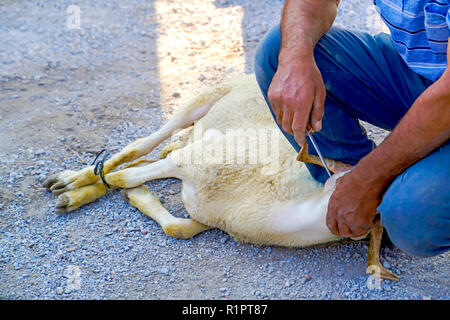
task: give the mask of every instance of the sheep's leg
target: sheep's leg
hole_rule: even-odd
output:
[[[115,187],[124,188],[131,188],[136,187],[146,182],[151,180],[172,177],[182,178],[182,174],[175,165],[170,157],[166,158],[142,167],[131,167],[115,172],[110,173],[105,176],[105,179],[108,184]]]
[[[384,268],[380,262],[380,250],[383,231],[383,227],[378,216],[374,227],[370,232],[370,240],[367,266],[368,264],[368,273],[371,273],[375,277],[388,280],[398,281],[399,277]],[[300,151],[297,157],[298,161],[315,164],[324,167],[319,157],[308,153],[308,145],[306,144]],[[353,166],[349,164],[335,160],[324,158],[325,161],[330,171],[334,173],[345,172],[352,168]]]
[[[180,148],[182,144],[181,141],[176,141],[172,143],[167,145],[163,148],[159,154],[159,158],[161,159],[165,159],[169,154],[175,150]]]
[[[170,157],[162,160],[139,160],[132,163],[125,168],[119,171],[111,173],[105,175],[105,179],[112,190],[118,187],[130,188],[140,185],[149,180],[172,177],[177,177],[181,178],[181,174],[173,163]],[[91,202],[102,196],[108,191],[102,180],[98,182],[72,190],[66,191],[58,197],[56,205],[57,209],[57,213],[62,213],[71,211],[83,205]]]
[[[63,213],[72,211],[76,209],[85,204],[92,202],[97,199],[104,195],[108,190],[101,180],[97,182],[89,185],[88,185],[72,190],[67,191],[59,195],[56,202],[56,213]],[[137,167],[147,165],[158,160],[139,160],[134,162],[126,167]],[[111,186],[110,187],[111,190],[117,187]]]
[[[187,239],[192,237],[203,231],[210,229],[211,228],[191,219],[177,218],[171,215],[161,204],[161,203],[155,194],[149,192],[148,188],[144,185],[131,189],[123,189],[121,192],[126,201],[143,213],[157,222],[163,229],[166,234],[172,237],[180,239]]]
[[[324,167],[319,157],[315,155],[312,155],[308,153],[308,146],[306,143],[305,146],[301,148],[297,157],[297,160],[302,162],[314,164]],[[353,167],[353,165],[349,164],[339,161],[327,158],[324,158],[325,162],[327,165],[329,170],[333,173],[337,173],[347,171]]]
[[[107,193],[107,189],[105,185],[100,181],[93,184],[87,185],[80,188],[68,191],[58,196],[56,203],[56,213],[65,213],[76,209],[85,204],[92,202]]]
[[[376,219],[375,224],[370,233],[370,239],[368,255],[367,267],[367,272],[373,275],[374,277],[382,279],[395,281],[399,281],[399,277],[386,269],[382,265],[380,261],[380,252],[382,236],[384,227],[381,224],[379,215]]]
[[[179,109],[164,126],[154,133],[147,137],[139,139],[128,145],[123,150],[104,162],[103,171],[106,174],[125,162],[132,161],[144,155],[149,153],[158,145],[166,139],[177,130],[185,128],[192,125],[197,120],[203,117],[217,101],[230,91],[230,86],[226,84],[222,84],[211,89],[198,97],[185,106]],[[51,176],[44,181],[44,186],[55,194],[59,194],[82,187],[87,185],[96,183],[98,180],[98,176],[94,174],[94,166],[90,166],[76,172],[72,171],[65,171]]]

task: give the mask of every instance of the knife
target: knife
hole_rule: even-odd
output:
[[[307,129],[307,134],[313,145],[326,171],[329,176],[330,178],[331,176],[331,174],[326,164],[322,154],[315,141],[312,135]]]

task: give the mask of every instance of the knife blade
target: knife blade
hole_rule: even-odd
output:
[[[314,139],[312,135],[308,130],[307,133],[307,134],[312,143],[326,171],[330,178],[331,176],[330,170],[329,170],[327,165],[326,164],[323,156]]]

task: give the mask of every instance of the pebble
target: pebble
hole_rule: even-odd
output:
[[[44,149],[40,149],[34,152],[34,156],[41,156],[47,153],[46,152]]]
[[[359,253],[355,253],[353,256],[353,259],[357,259],[361,258],[361,255]]]
[[[161,268],[160,272],[162,273],[160,274],[169,275],[169,269],[165,267],[163,267],[164,268]]]

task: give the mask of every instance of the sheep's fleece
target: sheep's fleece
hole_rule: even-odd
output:
[[[303,163],[296,160],[296,153],[277,127],[262,96],[254,75],[249,75],[222,83],[196,99],[206,100],[220,92],[222,96],[204,117],[197,121],[191,130],[182,135],[179,148],[172,151],[173,145],[168,147],[172,152],[168,155],[183,173],[183,200],[187,210],[193,219],[209,226],[224,230],[238,240],[260,244],[271,244],[287,246],[305,246],[340,239],[329,232],[325,222],[327,203],[332,191],[325,191],[323,186],[312,178]],[[238,161],[236,156],[231,153],[228,144],[235,148],[245,148],[246,156]],[[266,155],[270,152],[269,161],[260,156],[261,152]],[[189,198],[188,193],[196,195]],[[188,187],[191,191],[185,192]]]

